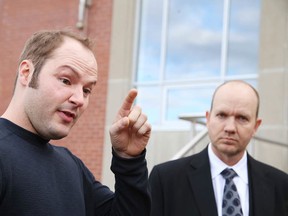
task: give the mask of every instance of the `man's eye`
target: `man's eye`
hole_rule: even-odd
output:
[[[218,115],[217,113],[217,117],[221,118],[225,118],[227,116],[223,113],[219,113]]]
[[[243,122],[245,121],[245,122],[249,120],[244,116],[239,116],[238,119]]]
[[[69,79],[64,78],[60,78],[60,81],[65,84],[67,85],[71,85],[71,83]]]
[[[83,91],[85,95],[87,95],[91,94],[91,90],[89,89],[84,89]]]

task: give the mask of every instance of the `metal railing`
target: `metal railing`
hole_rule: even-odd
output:
[[[208,132],[207,128],[204,128],[204,129],[194,136],[194,138],[175,154],[171,159],[172,160],[174,160],[189,155],[189,153],[193,153],[193,151],[199,144],[203,143],[203,140],[205,140],[207,145],[209,141],[207,143],[208,137]],[[288,149],[288,145],[282,142],[277,141],[268,139],[255,135],[251,141],[253,144],[253,140],[255,140],[273,145],[286,148],[287,149]]]
[[[204,129],[194,136],[195,137],[181,149],[170,159],[173,160],[186,156],[189,152],[193,151],[194,148],[203,140],[208,136],[208,132],[207,128],[204,128]]]

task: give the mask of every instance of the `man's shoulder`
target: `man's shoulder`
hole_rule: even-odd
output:
[[[166,161],[159,164],[155,165],[156,168],[161,169],[172,169],[170,168],[181,166],[185,164],[189,163],[189,162],[193,156],[189,156],[187,157],[181,158],[173,160]]]
[[[271,165],[257,160],[250,156],[248,160],[248,165],[253,173],[257,173],[261,175],[265,176],[272,179],[283,179],[287,181],[288,183],[288,174],[282,170]]]
[[[198,164],[202,164],[204,162],[209,162],[207,150],[203,149],[201,152],[191,155],[177,159],[164,162],[154,166],[156,167],[154,168],[161,170],[174,170],[176,171],[180,169],[184,169],[191,166],[191,165],[193,166]]]
[[[4,121],[0,118],[0,140],[2,140],[11,135],[11,133],[7,128]]]

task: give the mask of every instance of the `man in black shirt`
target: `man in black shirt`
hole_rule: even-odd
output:
[[[111,169],[115,175],[115,193],[96,180],[80,159],[71,153],[68,149],[51,145],[48,140],[60,139],[68,135],[70,130],[87,107],[89,102],[89,96],[97,81],[97,63],[91,48],[91,44],[89,40],[69,31],[42,31],[36,33],[27,41],[20,57],[14,91],[12,99],[7,109],[0,119],[0,215],[43,216],[47,215],[56,216],[113,215],[148,215],[150,210],[150,194],[147,179],[147,170],[145,156],[145,149],[150,136],[151,127],[139,106],[132,106],[138,92],[132,88],[124,101],[110,130],[113,155]]]

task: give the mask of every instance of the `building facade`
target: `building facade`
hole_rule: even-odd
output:
[[[285,171],[288,172],[288,85],[288,2],[285,0],[274,1],[268,0],[261,0],[260,2],[258,50],[257,51],[258,58],[257,69],[257,88],[261,97],[260,106],[260,116],[263,120],[261,127],[258,131],[257,136],[264,140],[263,142],[253,140],[249,149],[254,157],[259,160],[268,163]],[[104,158],[109,158],[110,150],[108,146],[109,140],[107,133],[107,127],[112,121],[112,117],[116,107],[120,104],[120,100],[135,82],[135,71],[137,67],[137,49],[139,41],[139,26],[141,14],[141,7],[145,1],[114,1],[113,8],[110,65],[108,87],[106,118],[106,135],[104,151]],[[188,143],[192,139],[191,130],[165,129],[151,126],[153,131],[148,148],[147,156],[149,171],[156,164],[169,160]],[[109,160],[103,160],[103,180],[113,186],[113,179],[109,170]],[[163,0],[164,4],[170,1]]]

